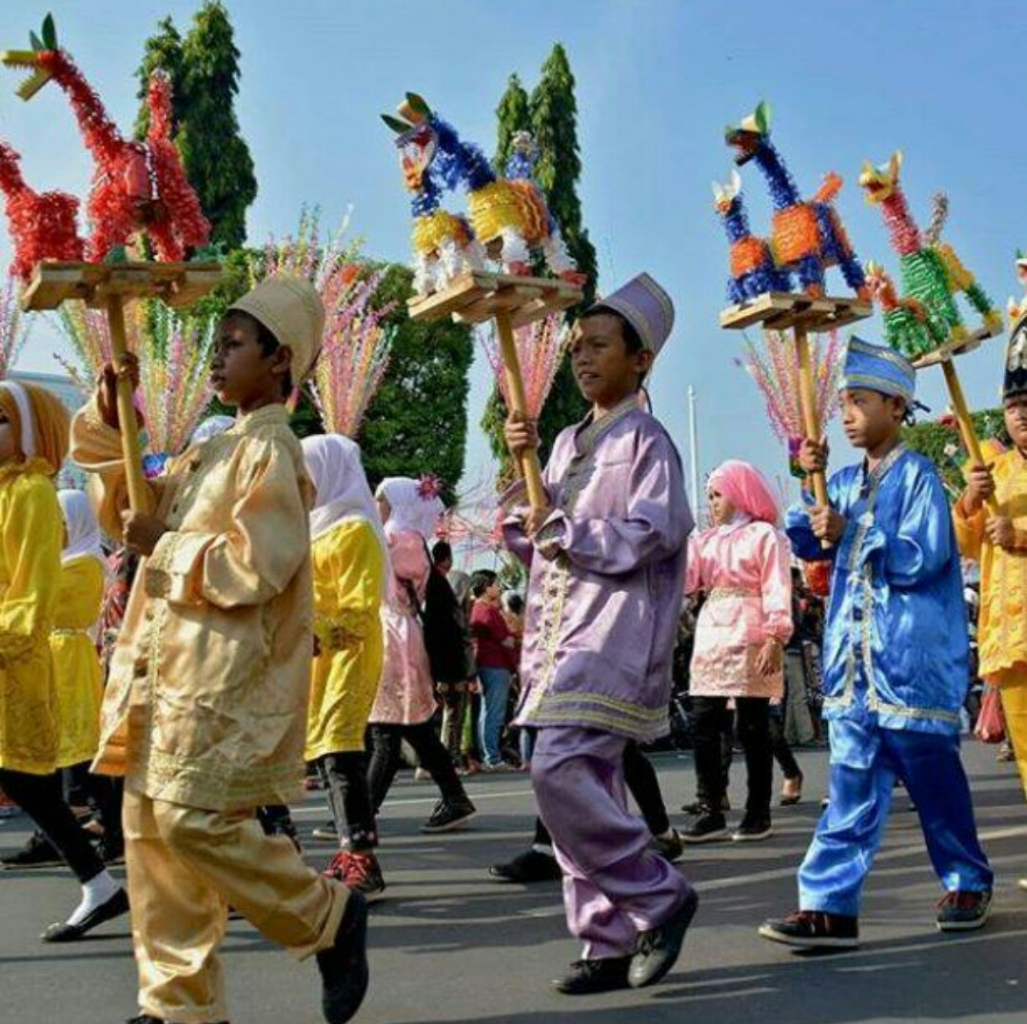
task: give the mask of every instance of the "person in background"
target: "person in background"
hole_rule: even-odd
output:
[[[58,397],[40,387],[0,380],[0,579],[5,580],[0,592],[0,786],[23,809],[76,876],[81,886],[81,899],[66,921],[49,926],[41,937],[48,942],[75,941],[100,924],[128,911],[128,895],[108,871],[63,797],[57,768],[63,742],[50,637],[57,618],[61,583],[64,530],[61,509],[53,483],[68,450],[68,415]],[[34,854],[28,846],[18,854],[3,859],[4,868],[17,868]]]
[[[475,658],[483,699],[478,727],[483,756],[482,771],[489,772],[510,770],[511,766],[504,761],[500,744],[501,734],[506,722],[513,668],[516,668],[516,640],[501,609],[501,593],[497,574],[489,570],[479,570],[472,575],[471,590],[474,601],[471,614],[471,633],[475,648]]]
[[[434,535],[444,507],[438,495],[437,482],[429,478],[420,481],[403,477],[386,478],[377,488],[376,499],[388,543],[392,577],[388,598],[382,611],[385,634],[385,655],[382,676],[370,717],[371,749],[369,780],[374,811],[380,810],[399,768],[402,739],[406,739],[440,790],[440,798],[421,830],[430,834],[462,828],[476,813],[450,757],[435,732],[432,721],[436,707],[431,667],[420,620],[432,568],[425,542]]]
[[[773,756],[769,719],[771,699],[783,697],[783,646],[793,632],[788,541],[778,528],[779,511],[773,495],[763,476],[748,463],[730,459],[711,473],[709,487],[714,526],[690,537],[686,590],[690,595],[701,591],[707,596],[698,619],[691,670],[690,691],[695,722],[695,760],[702,791],[710,802],[683,834],[684,842],[699,843],[725,837],[728,833],[721,803],[724,793],[723,734],[729,699],[734,702],[747,769],[748,795],[744,819],[731,837],[737,841],[760,841],[772,834],[770,810]]]
[[[367,773],[365,737],[369,715],[376,696],[384,658],[384,644],[381,609],[388,593],[387,543],[363,468],[358,445],[347,437],[331,434],[308,437],[301,442],[305,464],[316,493],[310,516],[315,606],[314,630],[315,640],[304,759],[316,764],[326,792],[338,840],[338,851],[326,871],[369,900],[382,896],[386,886],[375,852],[377,832]]]
[[[451,683],[442,683],[437,686],[444,705],[441,732],[442,742],[460,771],[471,775],[479,771],[479,763],[476,757],[473,743],[464,743],[464,725],[470,713],[472,696],[479,688],[473,643],[470,632],[471,596],[471,578],[469,574],[458,570],[450,570],[446,577],[455,601],[454,613],[459,626],[459,656],[460,660],[459,679]]]

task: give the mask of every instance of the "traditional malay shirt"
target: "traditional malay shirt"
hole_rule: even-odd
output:
[[[559,434],[543,477],[553,513],[536,538],[551,558],[543,557],[524,533],[519,517],[507,518],[503,528],[508,547],[531,567],[521,670],[522,694],[516,722],[533,727],[572,726],[603,730],[645,742],[667,733],[672,656],[683,598],[687,537],[693,524],[684,489],[681,459],[663,425],[639,407],[634,395],[600,420],[589,417]],[[521,500],[520,484],[507,497],[507,505]]]

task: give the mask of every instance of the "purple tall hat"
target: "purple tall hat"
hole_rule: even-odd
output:
[[[665,290],[647,273],[642,273],[611,294],[596,301],[591,309],[609,309],[623,316],[634,328],[645,347],[657,355],[670,335],[674,322],[674,308],[672,300]]]

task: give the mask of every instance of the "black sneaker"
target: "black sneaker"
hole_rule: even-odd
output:
[[[797,911],[782,919],[769,919],[757,930],[761,937],[793,947],[815,949],[839,949],[856,948],[859,944],[857,917],[817,911]]]
[[[459,801],[443,799],[437,803],[430,817],[421,828],[422,833],[438,833],[456,830],[460,828],[471,818],[475,816],[476,808],[469,799],[465,798]]]
[[[323,1015],[327,1024],[344,1024],[357,1013],[365,997],[369,983],[369,972],[367,956],[367,939],[368,905],[363,896],[351,891],[347,900],[345,912],[333,946],[315,954],[323,982],[322,1005]]]
[[[699,900],[695,890],[690,889],[684,901],[671,918],[662,925],[642,933],[639,937],[638,949],[631,961],[629,973],[629,983],[632,988],[642,988],[659,982],[672,969],[680,954],[687,930],[696,912]]]
[[[64,858],[43,834],[36,831],[29,839],[23,849],[17,853],[0,859],[0,867],[6,870],[25,870],[61,866],[65,864]]]
[[[681,810],[686,814],[692,816],[698,816],[702,814],[708,805],[706,801],[698,799],[692,803],[682,805]],[[726,794],[721,798],[720,805],[721,813],[731,811],[731,805],[729,797]]]
[[[991,890],[975,891],[961,890],[947,893],[940,902],[936,922],[938,930],[942,932],[952,932],[977,930],[985,925],[990,914],[992,895]]]
[[[491,865],[488,870],[489,876],[497,881],[521,884],[560,880],[563,875],[555,856],[542,853],[532,848],[515,857],[510,863]]]
[[[770,837],[773,833],[773,829],[769,819],[763,819],[751,818],[747,815],[731,837],[734,842],[746,842],[759,841]]]
[[[632,957],[622,957],[595,959],[582,959],[571,964],[569,972],[561,978],[554,981],[553,985],[558,992],[570,995],[587,995],[629,988],[628,975]]]
[[[680,834],[684,843],[695,844],[708,842],[726,838],[729,834],[723,814],[719,812],[714,812],[704,807],[702,813]]]
[[[668,835],[660,836],[653,836],[650,842],[650,848],[668,861],[673,863],[683,855],[684,849],[684,842],[678,830],[671,828]]]

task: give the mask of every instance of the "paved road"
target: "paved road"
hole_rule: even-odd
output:
[[[710,845],[688,853],[682,867],[697,884],[703,901],[681,964],[664,984],[644,991],[572,1000],[549,993],[548,983],[577,952],[565,933],[557,886],[504,887],[485,880],[484,866],[521,848],[533,814],[528,782],[520,775],[473,780],[470,787],[481,811],[473,830],[447,837],[422,837],[416,829],[434,803],[431,784],[399,783],[382,821],[388,897],[373,909],[372,991],[358,1020],[376,1024],[419,1024],[423,1022],[650,1024],[699,1020],[726,1024],[816,1022],[982,1021],[1027,1023],[1027,897],[1015,888],[1016,874],[1027,875],[1027,811],[1013,766],[995,763],[994,748],[970,744],[966,751],[985,843],[999,876],[995,913],[987,930],[962,939],[940,936],[932,926],[937,889],[909,803],[901,791],[866,898],[862,950],[829,958],[798,955],[758,939],[754,928],[766,915],[790,910],[794,901],[794,873],[818,814],[826,757],[820,750],[801,753],[810,801],[777,815],[775,838],[761,845]],[[73,947],[45,947],[34,938],[45,924],[62,916],[76,896],[70,876],[60,871],[0,874],[0,1020],[6,1024],[116,1024],[134,1012],[134,975],[127,924],[113,921],[92,940]],[[232,923],[224,948],[233,1024],[315,1024],[319,1021],[317,972],[311,963],[298,964],[263,941],[246,922]],[[657,761],[669,805],[676,807],[694,791],[690,759],[663,754]],[[19,846],[27,835],[23,818],[0,827],[0,850]],[[326,816],[315,798],[297,814],[307,830]],[[308,858],[319,866],[330,851],[326,844],[309,843]],[[736,769],[732,797],[739,803],[742,773]]]

